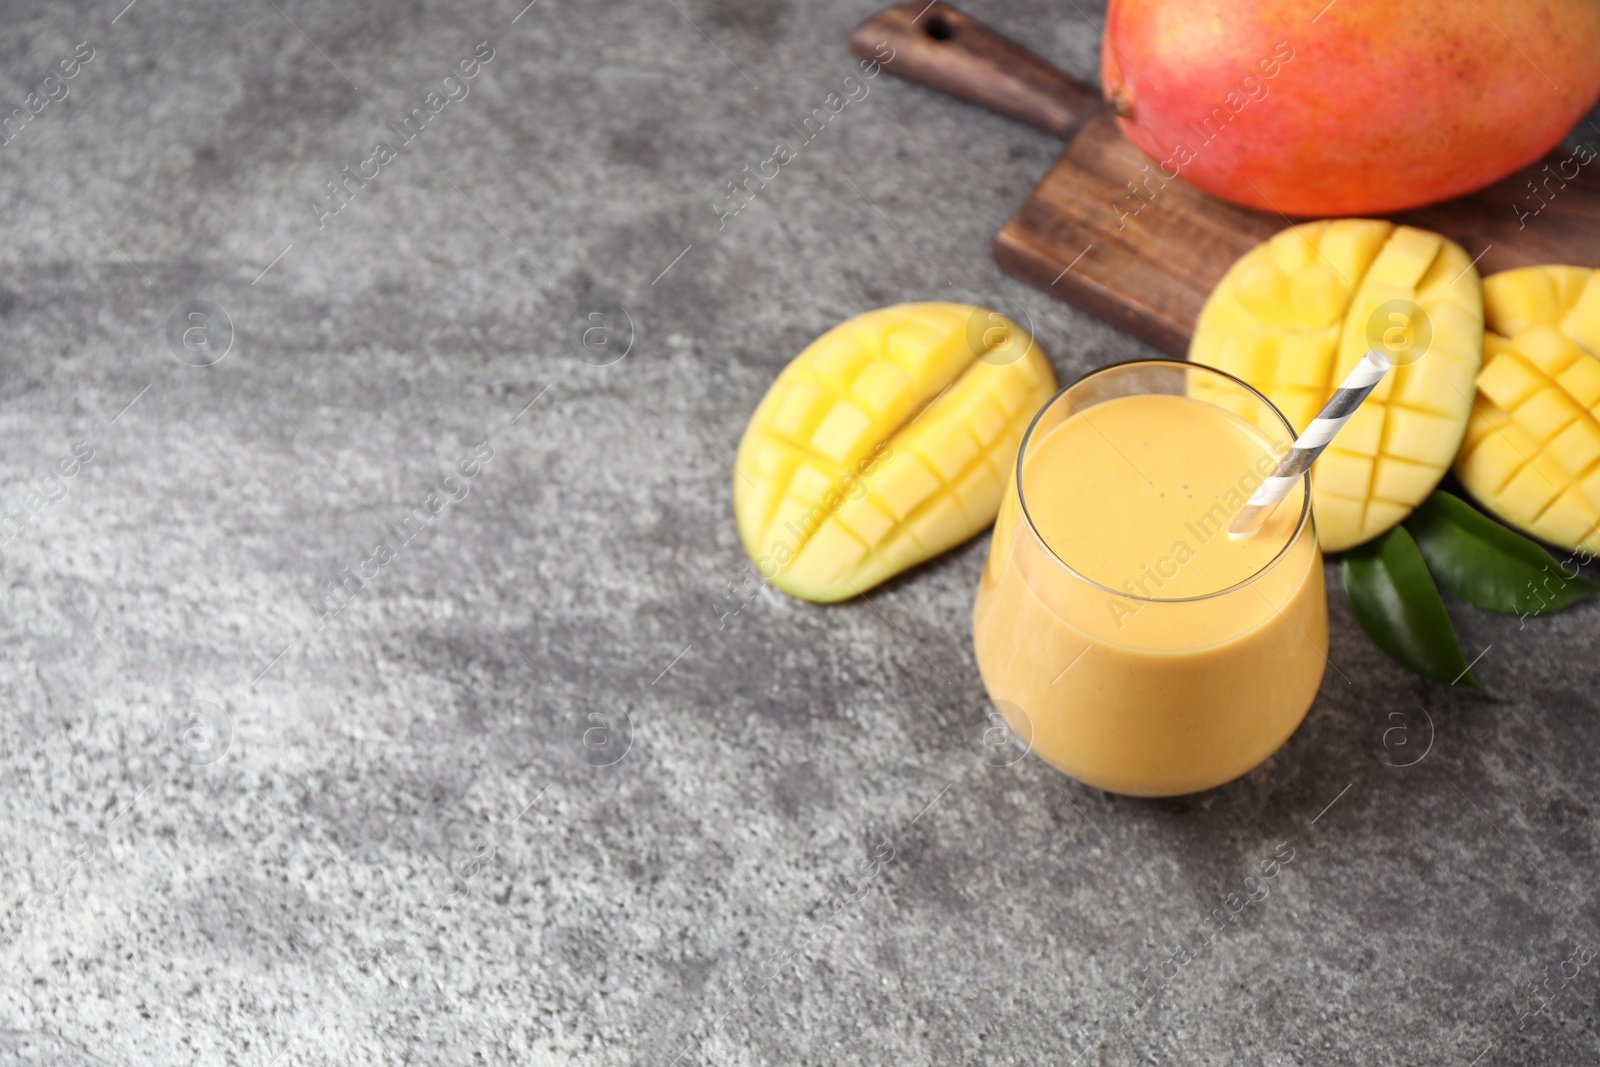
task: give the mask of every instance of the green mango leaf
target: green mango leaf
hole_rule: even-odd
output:
[[[1457,496],[1438,490],[1416,510],[1404,524],[1414,538],[1434,578],[1457,597],[1480,608],[1507,614],[1534,615],[1559,610],[1599,592],[1600,585],[1578,576],[1576,561],[1570,557],[1565,566],[1537,543],[1488,518]]]
[[[1397,526],[1381,537],[1343,554],[1341,566],[1342,582],[1356,616],[1363,629],[1391,659],[1424,678],[1451,684],[1463,683],[1486,696],[1493,696],[1471,675],[1445,608],[1415,541],[1403,526]]]

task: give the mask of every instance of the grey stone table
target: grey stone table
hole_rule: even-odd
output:
[[[924,297],[994,302],[1030,315],[1062,378],[1144,351],[1124,336],[1000,275],[986,256],[991,236],[1058,151],[1048,138],[888,77],[873,79],[806,141],[796,129],[852,72],[839,43],[868,7],[739,0],[423,0],[358,7],[312,0],[98,0],[7,8],[0,43],[0,113],[54,95],[0,147],[0,508],[23,517],[4,530],[0,694],[0,1063],[167,1064],[1575,1064],[1599,1060],[1596,864],[1600,604],[1527,622],[1456,611],[1479,675],[1516,702],[1498,706],[1413,680],[1380,655],[1333,596],[1331,670],[1305,725],[1275,758],[1236,784],[1190,799],[1150,803],[1095,793],[994,742],[966,628],[985,545],[977,541],[855,603],[818,608],[754,586],[731,521],[729,457],[747,415],[782,364],[825,327],[866,308]],[[1078,74],[1092,74],[1099,40],[1096,4],[971,4]],[[725,190],[782,142],[797,155],[736,215]],[[1232,915],[1209,941],[1207,915]]]

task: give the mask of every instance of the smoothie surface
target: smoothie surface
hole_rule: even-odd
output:
[[[1036,529],[1055,555],[1079,574],[1110,589],[1156,599],[1181,599],[1219,592],[1251,577],[1272,561],[1293,534],[1301,512],[1304,488],[1297,485],[1260,530],[1246,538],[1231,538],[1226,527],[1278,461],[1269,441],[1243,418],[1207,402],[1176,395],[1148,394],[1115,398],[1072,415],[1030,445],[1022,470],[1022,494]]]

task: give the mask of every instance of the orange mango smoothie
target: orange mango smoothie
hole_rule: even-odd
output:
[[[1150,796],[1180,795],[1220,785],[1257,766],[1290,736],[1311,706],[1327,663],[1327,618],[1322,563],[1302,481],[1255,534],[1236,539],[1226,529],[1293,436],[1266,400],[1235,379],[1193,365],[1144,361],[1106,368],[1057,395],[1030,427],[1000,513],[974,610],[975,653],[989,695],[1015,735],[1051,765],[1090,785],[1119,793]]]

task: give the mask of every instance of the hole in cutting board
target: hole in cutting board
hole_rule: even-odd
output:
[[[941,41],[948,40],[954,36],[954,29],[943,15],[936,14],[924,23],[924,32],[929,38]]]

